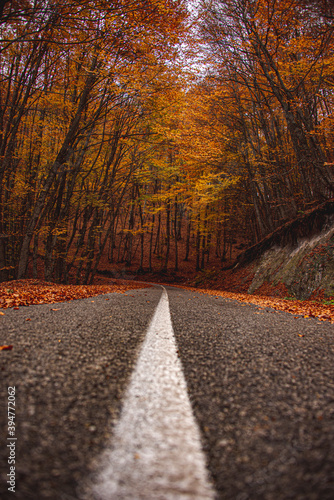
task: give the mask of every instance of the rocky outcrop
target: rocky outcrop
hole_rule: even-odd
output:
[[[285,288],[289,296],[302,300],[307,299],[316,292],[321,292],[327,297],[334,297],[334,201],[332,200],[286,224],[257,244],[247,250],[239,256],[237,265],[242,267],[252,263],[255,274],[247,293],[257,293],[264,285],[269,285],[273,288],[278,287]]]

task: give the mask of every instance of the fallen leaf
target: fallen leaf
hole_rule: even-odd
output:
[[[0,345],[0,350],[12,350],[13,346],[11,345],[2,345],[1,347]]]
[[[113,284],[103,285],[62,285],[34,279],[28,279],[24,280],[17,280],[9,282],[4,282],[0,284],[0,303],[2,308],[6,308],[46,303],[53,304],[59,302],[70,301],[76,299],[86,298],[108,293],[123,293],[128,290],[143,288],[145,285],[130,281],[124,282],[120,280]],[[145,286],[150,287],[150,285]],[[0,313],[2,315],[5,313]]]
[[[298,334],[299,337],[305,337],[305,335],[303,334]]]
[[[26,321],[31,321],[31,318],[27,318]]]
[[[225,298],[238,300],[244,306],[251,304],[258,306],[258,310],[269,307],[276,310],[271,312],[287,312],[293,315],[295,319],[299,319],[306,315],[309,318],[316,318],[321,321],[329,321],[334,324],[334,305],[324,305],[320,299],[318,302],[313,301],[307,301],[294,300],[293,303],[289,300],[273,297],[252,295],[241,293],[203,289],[196,289],[197,292],[211,295],[215,297],[219,296]],[[182,286],[185,290],[193,291],[193,287]]]
[[[58,311],[61,309],[59,308],[53,308],[50,310],[54,311]]]
[[[0,311],[0,315],[5,315],[5,313],[1,312]]]

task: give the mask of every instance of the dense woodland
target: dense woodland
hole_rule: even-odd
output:
[[[38,277],[38,263],[43,262],[44,279],[62,282],[92,283],[103,255],[107,255],[110,267],[122,263],[129,265],[139,255],[139,271],[152,270],[153,256],[159,256],[159,270],[178,270],[181,260],[193,258],[194,271],[205,268],[212,253],[224,263],[234,242],[251,245],[306,210],[334,197],[334,42],[334,7],[330,0],[202,0],[197,3],[181,0],[70,0],[11,0],[0,2],[0,225],[0,279]]]

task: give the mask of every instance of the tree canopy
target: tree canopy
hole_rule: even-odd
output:
[[[65,3],[58,0],[13,0],[0,2],[0,235],[0,279],[37,276],[37,262],[43,261],[46,280],[92,282],[103,254],[108,253],[109,262],[131,262],[135,253],[140,253],[140,271],[152,268],[152,255],[159,256],[162,270],[179,269],[179,260],[194,255],[194,269],[202,269],[209,260],[210,247],[224,263],[228,247],[237,239],[251,245],[300,212],[333,197],[333,9],[327,0],[202,0],[196,8],[184,0],[96,0],[71,0]],[[183,256],[179,251],[181,239],[186,249]]]

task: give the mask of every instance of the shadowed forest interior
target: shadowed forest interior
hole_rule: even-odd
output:
[[[202,269],[227,266],[241,250],[252,246],[284,224],[334,197],[334,72],[334,6],[330,0],[201,0],[196,3],[182,0],[68,0],[12,0],[0,2],[0,280],[39,278],[60,283],[93,283],[98,270],[120,278],[129,273],[195,273]]]

